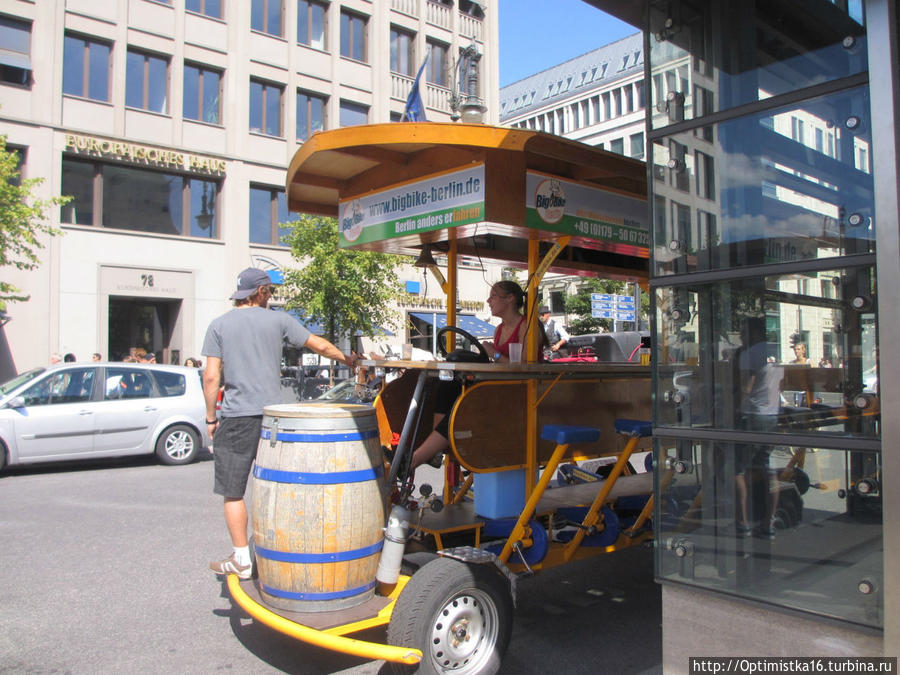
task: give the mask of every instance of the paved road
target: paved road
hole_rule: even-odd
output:
[[[207,569],[208,561],[229,553],[219,498],[211,493],[212,463],[208,458],[187,467],[163,467],[148,457],[8,470],[0,478],[0,673],[299,673],[387,673],[384,663],[363,661],[309,647],[252,621],[232,604],[223,584]],[[512,643],[502,673],[655,673],[660,671],[660,591],[652,579],[652,550],[638,548],[543,573],[521,583]],[[365,639],[384,640],[383,628],[360,635]]]

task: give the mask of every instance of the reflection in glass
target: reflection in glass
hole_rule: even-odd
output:
[[[176,235],[181,233],[183,180],[181,176],[114,165],[104,165],[102,170],[103,178],[103,226],[128,230]]]
[[[282,191],[276,192],[276,212],[277,232],[277,239],[274,243],[280,245],[284,245],[283,237],[287,235],[291,232],[291,228],[282,226],[285,223],[290,223],[293,219],[292,215],[288,210],[286,194]]]
[[[650,0],[651,124],[656,128],[749,103],[867,70],[866,37],[860,0],[847,3],[819,0],[803,3],[771,0]]]
[[[217,236],[216,227],[217,220],[216,216],[217,186],[216,182],[191,178],[189,182],[190,214],[190,235],[212,239]]]
[[[320,50],[325,50],[325,16],[326,8],[318,2],[311,0],[298,0],[298,42]]]
[[[267,188],[250,188],[249,222],[250,228],[250,243],[272,244],[272,190]]]
[[[93,42],[89,42],[89,72],[88,97],[95,100],[104,101],[109,101],[108,87],[109,83],[110,51],[110,47],[104,44]]]
[[[368,121],[368,108],[365,106],[345,101],[341,101],[340,106],[340,126],[343,127],[366,124]]]
[[[656,289],[657,331],[654,358],[658,364],[656,421],[659,426],[695,427],[785,433],[798,432],[876,438],[880,435],[880,417],[877,361],[874,274],[871,268],[860,267]]]
[[[93,199],[95,167],[93,163],[83,162],[67,159],[63,161],[61,193],[73,197],[72,201],[62,206],[60,220],[64,223],[87,225],[93,225],[94,211]]]
[[[657,515],[659,549],[657,574],[663,578],[874,627],[882,626],[883,551],[882,536],[881,464],[877,453],[792,446],[656,440],[659,480]]]
[[[66,35],[64,39],[63,80],[63,93],[76,96],[83,96],[83,54],[85,47],[85,41],[70,35]]]
[[[779,263],[875,252],[875,220],[867,89],[861,88],[710,126],[710,143],[693,131],[657,140],[653,145],[655,268],[657,276],[754,264]]]
[[[126,57],[126,106],[134,108],[143,108],[143,101],[144,62],[145,58],[143,54],[129,50]]]

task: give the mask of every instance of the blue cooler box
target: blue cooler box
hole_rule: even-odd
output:
[[[474,508],[476,515],[493,519],[519,516],[525,504],[525,469],[510,470],[487,473],[475,473],[473,486],[474,490]]]

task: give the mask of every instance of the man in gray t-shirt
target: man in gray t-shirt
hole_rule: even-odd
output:
[[[267,306],[273,292],[273,282],[264,270],[249,268],[239,274],[237,289],[231,297],[236,307],[213,321],[206,332],[202,352],[206,359],[206,368],[203,375],[203,387],[207,411],[207,423],[210,437],[215,436],[214,457],[214,492],[223,496],[225,518],[234,549],[233,554],[224,560],[210,563],[210,568],[218,574],[233,573],[244,579],[251,578],[252,568],[247,533],[247,512],[243,497],[260,436],[263,408],[280,400],[280,374],[282,347],[286,343],[298,348],[305,347],[325,357],[354,367],[358,358],[356,354],[347,355],[326,340],[311,333],[287,313],[268,311]],[[219,420],[215,408],[220,386],[224,384],[224,397]]]

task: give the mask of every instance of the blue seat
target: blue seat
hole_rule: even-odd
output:
[[[650,421],[626,419],[616,419],[614,424],[616,433],[633,437],[647,437],[652,435],[652,424]]]
[[[561,445],[582,442],[593,442],[598,440],[600,436],[600,430],[592,427],[565,425],[545,425],[541,431],[541,438],[544,440],[549,440]]]

